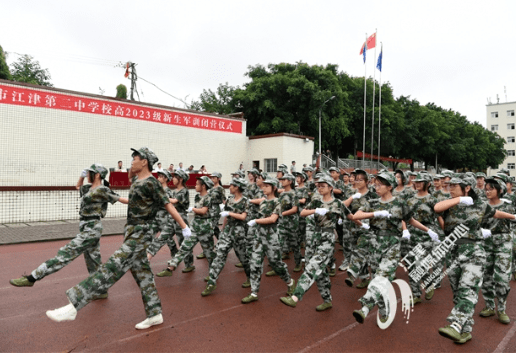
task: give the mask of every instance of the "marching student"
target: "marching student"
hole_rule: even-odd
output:
[[[295,177],[291,174],[287,173],[283,177],[279,178],[281,184],[284,191],[280,195],[278,199],[281,206],[281,216],[278,221],[278,233],[280,244],[282,244],[283,254],[282,259],[288,259],[290,250],[294,252],[295,267],[299,270],[301,266],[301,258],[299,230],[299,200],[294,189],[295,185]],[[266,273],[269,276],[273,273]]]
[[[101,219],[106,216],[109,201],[112,205],[118,201],[127,205],[129,199],[120,197],[109,188],[109,184],[105,179],[108,172],[106,168],[100,164],[93,164],[82,172],[76,187],[80,191],[81,199],[79,214],[80,218],[79,228],[80,232],[76,237],[67,244],[58,250],[57,256],[39,265],[29,276],[23,276],[17,279],[11,279],[10,284],[19,287],[32,287],[36,281],[42,280],[46,276],[58,271],[82,254],[83,254],[89,274],[94,274],[98,269],[101,264],[100,243],[100,239],[102,235],[102,226]],[[108,297],[107,291],[95,297],[98,299],[104,299]],[[91,184],[83,185],[86,176]]]

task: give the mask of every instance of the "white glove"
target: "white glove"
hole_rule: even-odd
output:
[[[187,226],[186,228],[182,229],[182,234],[184,238],[189,238],[191,235],[192,234],[190,228]]]
[[[222,202],[221,204],[219,204],[220,209],[222,212],[224,208],[224,204]]]
[[[80,177],[82,178],[86,178],[88,173],[88,170],[85,169],[81,172]]]
[[[229,212],[228,211],[224,211],[220,213],[220,216],[223,217],[227,217],[229,216]]]
[[[247,221],[248,226],[249,226],[251,227],[256,225],[256,223],[257,225],[256,220],[252,219],[254,220],[252,220],[248,222]]]
[[[492,232],[488,229],[485,229],[481,228],[482,234],[484,238],[485,239],[492,236]]]
[[[440,241],[437,233],[436,233],[432,230],[430,228],[427,232],[427,233],[431,238],[434,242],[440,243]]]
[[[377,211],[373,212],[375,218],[390,218],[391,216],[391,215],[388,211],[384,210],[380,211]]]
[[[191,213],[194,207],[189,207],[187,211],[189,213]]]
[[[370,229],[370,225],[366,223],[362,223],[361,229],[362,228],[366,230],[369,230]]]
[[[473,205],[473,203],[474,203],[472,198],[467,196],[465,197],[460,197],[460,203],[467,205]]]
[[[405,239],[409,240],[411,236],[411,235],[409,231],[410,230],[403,230],[402,235],[403,233],[402,238]]]
[[[339,224],[337,225],[342,225],[343,221],[340,217],[337,223]]]
[[[328,210],[324,208],[316,208],[315,211],[316,214],[323,216],[328,212]]]
[[[362,196],[362,194],[358,192],[352,195],[353,200],[354,199],[360,199]]]

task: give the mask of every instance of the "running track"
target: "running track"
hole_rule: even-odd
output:
[[[413,309],[408,325],[404,320],[399,307],[395,320],[387,330],[380,330],[376,324],[376,310],[367,317],[365,324],[359,325],[352,316],[352,311],[360,307],[357,299],[366,291],[347,287],[344,282],[345,274],[340,271],[332,280],[333,308],[325,312],[316,312],[314,307],[322,302],[315,284],[296,308],[286,307],[278,299],[285,295],[286,285],[277,277],[270,278],[263,276],[259,301],[245,305],[239,301],[250,292],[240,286],[245,279],[244,271],[233,266],[237,261],[232,251],[218,282],[218,289],[211,295],[203,299],[200,294],[205,287],[203,279],[207,274],[207,260],[195,260],[196,272],[182,274],[183,263],[172,277],[155,279],[163,307],[164,324],[140,331],[133,326],[145,318],[140,292],[130,274],[126,274],[109,292],[109,299],[96,301],[81,310],[74,322],[56,323],[46,318],[45,311],[67,304],[65,291],[86,277],[87,273],[82,256],[57,273],[46,278],[31,288],[14,288],[7,281],[30,271],[56,253],[67,241],[50,242],[0,246],[0,352],[95,352],[104,351],[125,352],[129,351],[228,352],[256,351],[265,352],[506,352],[516,352],[516,325],[503,325],[494,317],[481,319],[477,313],[485,306],[481,294],[476,309],[473,339],[465,345],[458,345],[438,335],[437,329],[447,324],[445,319],[452,307],[452,294],[447,279],[431,301],[424,301]],[[101,250],[104,261],[118,248],[123,236],[109,236],[101,239]],[[154,272],[163,269],[169,256],[168,248],[164,247],[151,262]],[[512,291],[509,297],[507,313],[512,319],[516,318],[515,291],[516,282],[511,282]],[[398,270],[398,278],[408,280],[402,270]],[[339,250],[337,254],[337,265],[341,262],[342,254]],[[293,269],[293,260],[287,260],[289,271]],[[201,248],[197,246],[193,254],[198,254]],[[301,273],[294,273],[294,278],[298,279]]]

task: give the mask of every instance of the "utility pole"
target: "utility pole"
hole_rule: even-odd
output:
[[[134,63],[130,63],[131,71],[131,86],[130,99],[133,100],[134,100],[134,93],[133,95],[136,85],[136,81],[137,77],[135,67],[136,64]]]

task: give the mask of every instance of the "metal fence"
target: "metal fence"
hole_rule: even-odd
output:
[[[338,158],[338,163],[329,157],[325,155],[321,155],[320,167],[324,169],[328,169],[331,167],[335,167],[349,169],[356,169],[358,168],[371,171],[376,170],[385,169],[389,169],[389,167],[377,161],[363,160],[343,159]],[[313,157],[316,161],[317,156]]]

